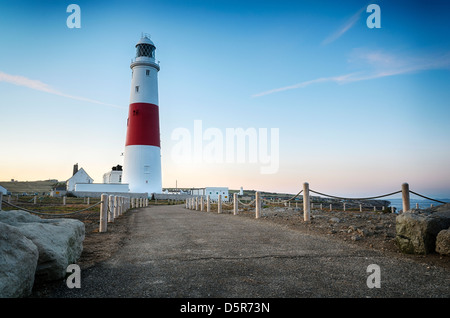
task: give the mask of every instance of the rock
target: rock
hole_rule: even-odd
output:
[[[0,298],[13,298],[26,297],[31,294],[39,255],[37,246],[13,226],[2,223],[0,223]]]
[[[85,233],[85,228],[83,223],[79,220],[62,218],[58,219],[42,219],[23,211],[3,211],[0,215],[0,222],[6,223],[13,226],[23,235],[29,239],[37,246],[39,253],[39,257],[35,275],[35,281],[48,281],[63,278],[66,274],[66,269],[68,265],[74,263],[81,255]]]
[[[401,214],[396,217],[396,241],[401,251],[405,253],[416,254],[427,254],[435,251],[436,235],[442,230],[450,227],[450,204],[445,204],[443,205],[423,210],[418,210],[414,209]]]
[[[334,223],[339,223],[340,221],[340,219],[336,217],[333,217],[329,219],[329,222]]]
[[[370,232],[366,229],[358,228],[357,231],[361,236],[369,236],[370,234]]]
[[[361,237],[358,235],[355,235],[351,236],[351,238],[352,241],[357,241],[361,240]]]
[[[438,234],[436,238],[436,252],[443,255],[450,255],[450,228],[445,230],[441,230]]]

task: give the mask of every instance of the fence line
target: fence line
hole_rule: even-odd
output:
[[[305,182],[302,189],[295,196],[277,203],[287,203],[294,199],[303,193],[303,207],[304,221],[310,221],[310,209],[313,204],[310,200],[310,192],[327,197],[344,200],[368,200],[380,198],[402,193],[403,211],[407,211],[410,210],[410,201],[409,194],[411,193],[429,200],[445,204],[445,202],[430,198],[415,192],[409,189],[409,185],[405,183],[402,184],[401,190],[381,195],[359,198],[353,198],[343,197],[322,193],[309,188],[309,184]],[[259,218],[261,215],[262,201],[270,203],[275,203],[261,197],[261,193],[257,191],[255,194],[255,199],[249,203],[245,203],[238,199],[237,193],[234,193],[232,203],[223,203],[219,194],[218,206],[217,209],[218,213],[222,213],[222,204],[228,206],[233,206],[233,214],[238,214],[239,204],[250,207],[255,203],[255,218]],[[188,209],[194,209],[198,210],[198,208],[194,208],[194,199],[197,203],[197,197],[194,198],[187,198],[185,207]],[[207,200],[208,212],[210,211],[209,204],[210,206],[210,198],[208,194]],[[344,201],[343,206],[344,212],[346,209],[346,204]],[[362,211],[362,203],[359,206],[360,211]],[[332,204],[330,204],[330,212],[332,209]],[[320,204],[320,209],[322,209],[322,204]],[[203,195],[201,198],[203,204]],[[374,205],[374,211],[377,209]],[[392,208],[392,212],[394,212],[394,208]]]
[[[3,200],[3,195],[0,191],[0,211],[2,207],[2,203],[8,204],[10,206],[33,214],[50,216],[55,217],[65,216],[77,214],[93,208],[100,205],[100,213],[99,232],[107,232],[107,223],[112,223],[115,219],[123,214],[131,208],[139,208],[148,206],[148,198],[139,198],[123,196],[116,196],[104,194],[101,195],[101,200],[98,202],[83,209],[66,213],[56,213],[35,211],[18,206],[7,201]]]

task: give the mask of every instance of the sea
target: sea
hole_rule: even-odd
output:
[[[412,208],[416,208],[416,203],[420,209],[423,209],[431,207],[431,205],[436,206],[442,205],[442,203],[441,203],[426,199],[416,199],[410,198],[410,207]],[[397,212],[403,209],[402,203],[402,199],[400,198],[394,198],[392,199],[386,199],[386,200],[391,202],[391,206],[395,207]],[[438,200],[443,202],[450,203],[450,199],[438,199]]]

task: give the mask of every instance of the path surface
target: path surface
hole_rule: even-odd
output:
[[[350,297],[450,297],[450,272],[444,268],[426,266],[412,260],[392,257],[373,250],[366,250],[349,244],[333,241],[323,237],[309,235],[260,219],[188,210],[181,206],[154,206],[128,211],[126,216],[130,233],[123,246],[109,259],[81,272],[81,289],[70,289],[65,286],[57,289],[52,297],[141,297],[166,298],[245,298]],[[377,264],[381,271],[381,288],[367,288],[368,273],[366,268],[371,264]]]

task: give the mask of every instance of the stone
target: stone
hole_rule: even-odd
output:
[[[440,206],[422,210],[413,209],[401,214],[396,217],[396,241],[400,249],[403,253],[414,254],[426,254],[434,252],[436,247],[436,235],[442,230],[450,227],[450,204],[445,204]]]
[[[20,298],[29,296],[31,294],[35,278],[35,272],[37,265],[39,254],[37,246],[31,240],[27,238],[15,227],[0,222],[0,298]]]
[[[336,217],[333,217],[329,219],[329,222],[334,223],[339,223],[340,221],[340,219]]]
[[[39,253],[39,257],[35,274],[35,280],[40,282],[60,279],[65,277],[67,266],[76,262],[81,255],[85,233],[84,223],[78,220],[65,218],[51,219],[42,219],[34,215],[30,215],[27,211],[3,211],[0,215],[0,223],[3,222],[15,227],[20,233],[29,239],[37,246]]]
[[[438,234],[436,238],[436,252],[442,255],[450,255],[450,228],[449,228],[445,230],[441,230]]]

